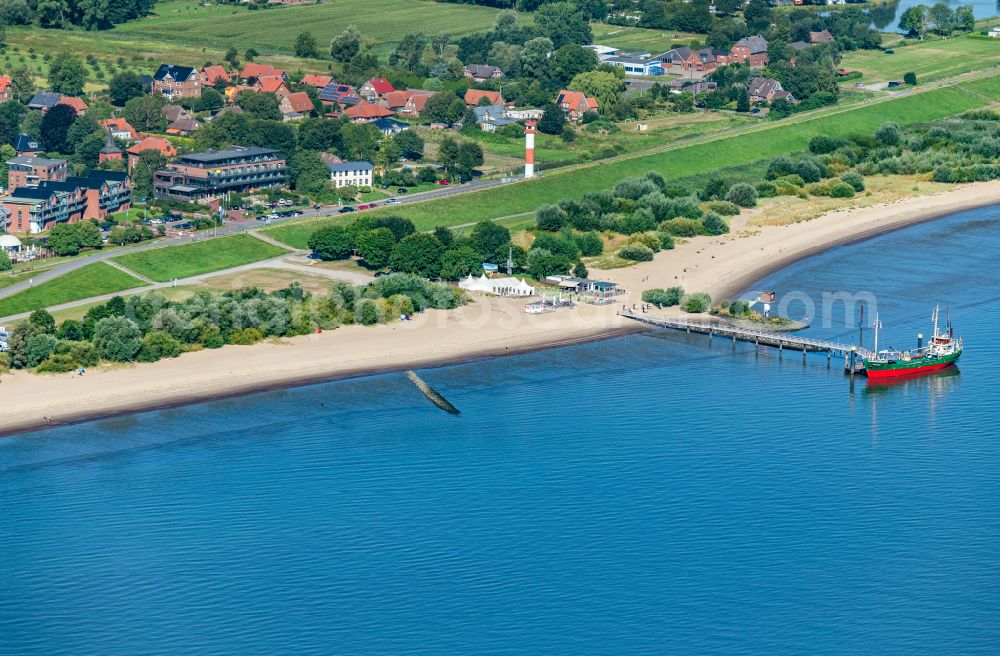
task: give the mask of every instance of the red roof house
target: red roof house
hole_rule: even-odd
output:
[[[10,99],[11,93],[11,78],[5,74],[0,77],[0,102],[4,102]]]
[[[57,104],[66,105],[72,108],[78,115],[82,115],[89,107],[82,99],[78,97],[67,96],[63,95],[59,100]]]
[[[294,120],[312,112],[314,108],[312,100],[306,92],[297,92],[285,95],[281,100],[279,104],[280,109],[286,120]]]
[[[384,107],[372,104],[365,101],[362,101],[344,110],[343,114],[347,116],[355,123],[365,123],[391,116],[393,112]]]
[[[100,121],[100,124],[110,130],[114,138],[130,141],[136,140],[137,134],[135,130],[125,118],[119,117],[117,118],[111,118]]]
[[[311,85],[319,89],[326,87],[331,82],[333,78],[327,75],[313,74],[306,74],[301,81],[302,84]]]
[[[395,91],[390,82],[384,77],[370,79],[367,81],[358,89],[358,94],[370,102],[373,102],[386,94]]]
[[[203,76],[207,85],[214,86],[217,82],[222,81],[228,84],[232,81],[232,77],[230,73],[226,71],[224,67],[220,65],[210,65],[203,68]]]
[[[267,64],[252,63],[248,63],[238,77],[245,80],[256,79],[265,76],[275,76],[286,80],[287,76],[284,70],[276,68]]]
[[[257,78],[253,88],[255,91],[274,94],[280,97],[288,94],[288,89],[283,78],[279,76],[262,76]]]
[[[598,111],[598,104],[596,99],[587,97],[582,93],[574,91],[565,90],[561,90],[557,96],[555,104],[561,108],[571,119],[576,120],[580,118],[588,111]]]
[[[482,99],[486,99],[490,105],[505,105],[504,100],[500,92],[474,89],[467,89],[465,96],[465,102],[467,106],[476,107]]]
[[[129,171],[135,166],[142,152],[147,151],[155,151],[167,158],[175,157],[177,152],[175,147],[165,138],[153,136],[147,136],[127,149]]]

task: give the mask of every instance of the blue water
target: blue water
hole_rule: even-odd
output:
[[[907,347],[937,301],[947,302],[968,347],[958,374],[924,378],[889,387],[854,386],[822,357],[784,354],[679,334],[651,334],[421,372],[463,412],[455,417],[435,409],[399,374],[330,383],[61,428],[0,440],[0,654],[241,654],[997,654],[1000,650],[1000,355],[997,346],[1000,208],[987,208],[899,232],[805,261],[765,281],[780,294],[871,291],[890,340]],[[817,317],[812,334],[849,339],[853,319],[833,316],[828,327]]]
[[[873,7],[873,22],[876,27],[884,31],[899,31],[898,21],[906,9],[920,4],[929,7],[936,3],[936,0],[899,0],[895,3],[877,6]],[[971,5],[974,17],[978,20],[993,17],[1000,16],[1000,0],[942,0],[953,10],[964,5]]]

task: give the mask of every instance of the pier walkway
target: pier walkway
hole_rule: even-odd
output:
[[[663,328],[708,335],[710,339],[715,336],[731,339],[734,343],[740,341],[752,343],[756,346],[764,345],[782,350],[799,351],[804,355],[809,352],[827,353],[828,358],[833,354],[849,354],[853,349],[858,357],[866,357],[873,354],[867,349],[848,344],[792,335],[773,331],[759,330],[730,326],[726,324],[701,321],[693,321],[631,311],[618,311],[619,315],[636,321]]]

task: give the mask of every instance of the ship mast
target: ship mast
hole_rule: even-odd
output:
[[[934,310],[932,314],[933,320],[933,338],[936,340],[938,336],[938,329],[939,309],[939,305],[937,305]]]
[[[877,313],[873,324],[874,332],[874,352],[877,358],[879,351],[878,349],[879,333],[881,326],[878,313]]]

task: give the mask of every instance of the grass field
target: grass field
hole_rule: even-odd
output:
[[[654,55],[664,53],[677,43],[689,44],[693,40],[703,41],[705,36],[688,33],[628,26],[619,26],[596,22],[591,24],[594,43],[618,48],[628,51],[646,51]]]
[[[102,262],[96,262],[39,285],[0,300],[0,317],[9,316],[82,299],[144,286],[142,281]]]
[[[185,245],[160,248],[128,254],[113,258],[116,262],[132,271],[158,282],[166,282],[250,263],[282,255],[287,251],[249,235],[240,234]]]
[[[857,70],[863,73],[862,81],[866,84],[902,79],[905,72],[915,72],[918,82],[927,82],[975,70],[980,70],[1000,66],[1000,39],[978,39],[962,36],[954,38],[917,43],[910,42],[907,46],[894,48],[895,54],[889,55],[877,50],[861,50],[845,53],[840,66],[845,70]]]
[[[499,10],[475,5],[437,3],[430,0],[333,0],[317,5],[282,6],[264,10],[250,10],[242,6],[228,5],[203,5],[190,0],[167,0],[156,5],[155,16],[116,26],[111,34],[140,37],[145,40],[224,49],[231,45],[242,51],[251,45],[260,51],[293,53],[295,37],[302,31],[311,31],[322,48],[328,47],[328,41],[352,24],[366,39],[377,43],[377,51],[386,52],[407,33],[422,32],[429,36],[446,32],[456,37],[488,29],[494,22]],[[520,23],[531,20],[523,14]]]
[[[961,88],[966,89],[993,99],[1000,102],[1000,76],[997,76],[971,82],[959,84]]]
[[[414,205],[375,211],[401,215],[411,219],[420,231],[440,225],[457,225],[533,211],[543,204],[579,196],[588,191],[608,188],[622,178],[655,170],[670,179],[692,176],[805,149],[812,137],[821,134],[834,136],[874,131],[879,125],[890,120],[903,125],[934,120],[982,106],[986,103],[979,98],[952,88],[943,88],[887,101],[819,114],[797,122],[769,123],[754,131],[642,156],[547,172],[537,180]],[[323,223],[314,222],[286,225],[267,231],[270,236],[303,249],[308,235]]]

